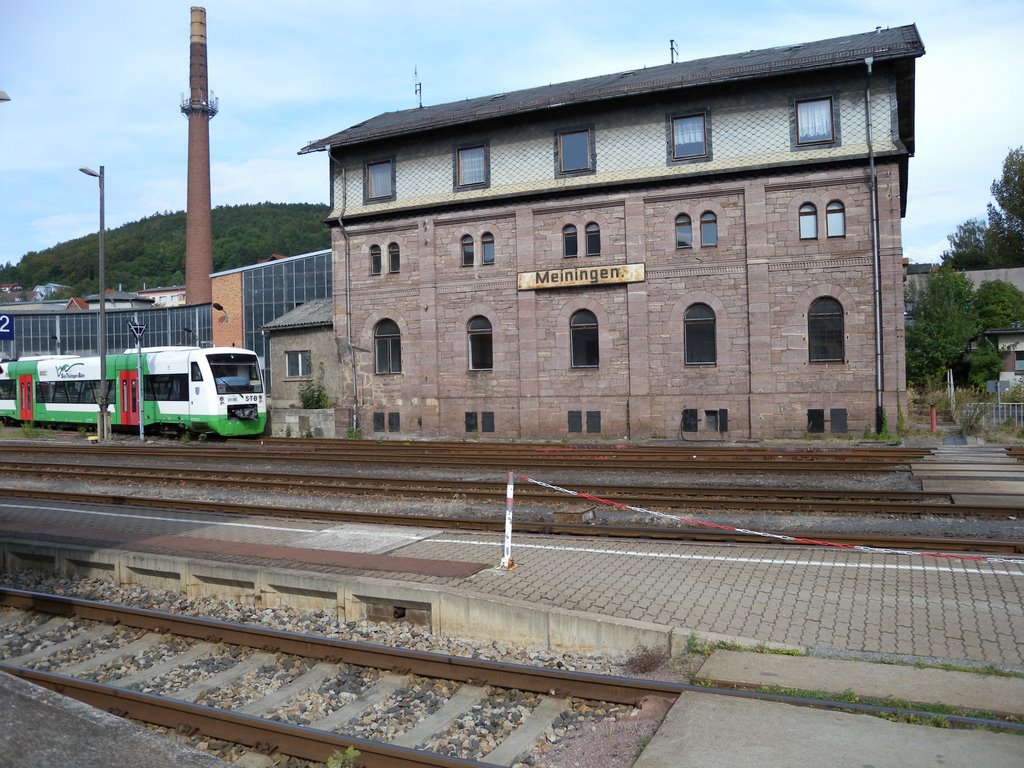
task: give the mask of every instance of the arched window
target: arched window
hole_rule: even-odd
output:
[[[400,270],[400,250],[397,243],[392,243],[388,245],[389,265],[389,273],[398,273]]]
[[[474,262],[474,245],[472,236],[466,235],[461,238],[462,267],[473,266]]]
[[[587,224],[585,229],[586,237],[586,256],[598,256],[601,252],[601,243],[600,228],[598,224],[592,222]]]
[[[375,374],[390,374],[401,373],[402,368],[401,359],[401,336],[399,327],[395,322],[389,319],[384,319],[377,324],[374,330],[374,342]]]
[[[482,250],[482,264],[494,264],[495,260],[495,240],[493,234],[489,232],[484,232],[481,238]]]
[[[828,238],[839,237],[845,237],[846,232],[845,221],[845,209],[843,203],[839,201],[831,201],[826,208],[826,233]]]
[[[692,224],[690,216],[686,214],[680,214],[675,218],[676,249],[688,248],[692,248]]]
[[[563,254],[565,258],[574,258],[578,256],[577,228],[573,225],[568,225],[563,228]]]
[[[816,239],[818,235],[817,227],[816,208],[812,203],[805,203],[799,207],[799,231],[800,239]]]
[[[717,363],[716,348],[716,320],[714,311],[707,304],[700,303],[689,306],[684,316],[684,351],[685,365],[700,365],[713,364]]]
[[[370,249],[370,275],[380,275],[382,272],[382,252],[379,245],[372,245]]]
[[[718,237],[717,218],[716,214],[710,211],[706,211],[701,216],[700,222],[701,236],[701,243],[702,247],[710,247],[717,246]]]
[[[571,364],[572,368],[591,367],[597,367],[599,362],[598,322],[596,317],[591,311],[581,310],[573,314],[570,321],[571,351]]]
[[[470,370],[491,370],[493,366],[493,355],[492,326],[489,320],[481,315],[471,318],[467,326],[469,353],[469,364]]]
[[[844,314],[842,305],[836,299],[829,297],[820,297],[811,303],[808,313],[808,331],[809,361],[814,362],[828,362],[843,361],[845,357],[844,342]]]

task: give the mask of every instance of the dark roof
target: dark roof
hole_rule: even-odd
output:
[[[326,138],[309,143],[299,154],[327,149],[332,146],[350,145],[442,127],[475,122],[503,116],[650,93],[658,93],[722,82],[747,80],[856,64],[871,56],[877,61],[922,57],[924,49],[915,24],[861,34],[658,66],[443,104],[381,114]]]
[[[280,330],[324,326],[329,326],[333,324],[333,298],[323,298],[308,301],[298,306],[289,312],[263,325],[263,330]]]

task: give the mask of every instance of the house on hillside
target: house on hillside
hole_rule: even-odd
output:
[[[379,115],[303,147],[300,153],[325,152],[330,170],[334,285],[333,326],[339,349],[340,407],[350,425],[377,436],[465,436],[526,439],[633,438],[719,439],[797,437],[809,432],[858,433],[894,422],[905,404],[902,225],[915,140],[915,63],[925,50],[914,25],[831,39],[658,66]]]
[[[184,306],[186,302],[185,285],[151,288],[143,288],[137,292],[139,297],[146,299],[152,299],[154,307],[161,307]]]

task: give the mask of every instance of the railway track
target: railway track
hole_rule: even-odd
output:
[[[778,450],[755,447],[732,447],[580,446],[549,444],[518,444],[427,441],[310,440],[262,438],[257,440],[155,445],[131,443],[84,446],[80,444],[18,441],[0,444],[0,454],[43,454],[48,456],[76,454],[84,450],[94,455],[213,460],[250,461],[315,461],[320,463],[374,465],[517,469],[531,468],[560,469],[600,468],[606,470],[660,471],[801,472],[834,472],[841,473],[909,471],[909,462],[928,454],[929,450],[883,447],[810,450]]]
[[[491,504],[503,502],[506,494],[504,479],[483,481],[454,477],[440,480],[418,477],[386,477],[349,474],[330,468],[311,472],[290,468],[286,474],[274,469],[215,469],[207,466],[160,464],[148,456],[134,458],[134,465],[125,467],[122,454],[93,455],[90,449],[76,453],[90,463],[53,463],[38,454],[39,460],[0,460],[0,474],[7,476],[34,476],[107,484],[144,483],[160,485],[197,485],[272,493],[427,499],[457,499]],[[953,505],[949,494],[914,491],[781,488],[722,486],[668,486],[659,481],[625,485],[587,484],[586,493],[623,504],[671,511],[700,512],[772,512],[840,514],[1003,518],[1008,514],[1005,505],[985,503],[985,494],[975,493],[970,504]],[[565,505],[568,499],[529,483],[516,486],[518,500],[544,505]],[[638,479],[651,479],[649,475],[637,475]]]
[[[504,518],[384,513],[304,508],[190,500],[177,500],[172,503],[177,512],[202,512],[243,516],[256,515],[292,519],[307,519],[334,524],[355,523],[501,533],[504,529]],[[550,519],[525,519],[520,516],[514,524],[518,534],[558,535],[586,537],[749,544],[769,546],[795,546],[801,544],[741,531],[689,526],[653,526],[560,522]],[[935,537],[912,535],[825,532],[802,530],[798,532],[774,531],[781,536],[830,542],[845,546],[862,546],[883,549],[1000,554],[1024,554],[1024,540],[987,538]],[[49,502],[62,500],[71,502],[164,510],[171,503],[166,499],[145,498],[104,493],[86,493],[0,487],[0,494]]]
[[[925,715],[919,712],[786,696],[558,670],[401,649],[18,590],[0,589],[1,670],[97,706],[145,722],[321,763],[350,746],[360,751],[359,764],[371,768],[410,768],[511,765],[556,723],[585,723],[608,717],[625,717],[631,709],[654,697],[672,701],[683,691],[746,697],[856,711]],[[1024,731],[1020,723],[949,715],[951,724]]]

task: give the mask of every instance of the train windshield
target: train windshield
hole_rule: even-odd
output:
[[[259,393],[263,391],[259,365],[257,357],[251,354],[231,353],[207,355],[218,394],[232,394]]]

